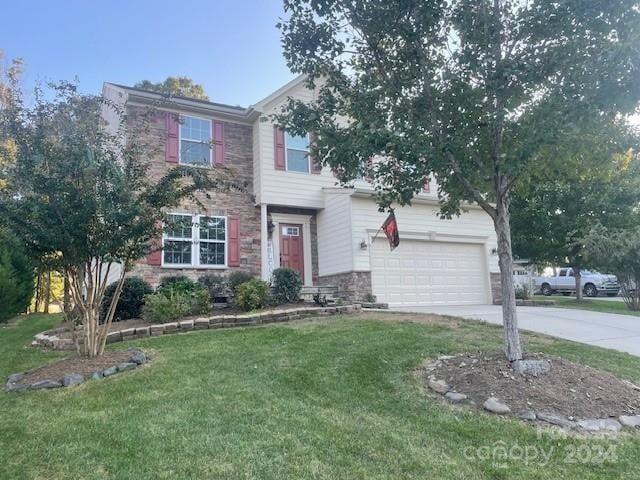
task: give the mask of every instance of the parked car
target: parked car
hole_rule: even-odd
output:
[[[587,270],[581,270],[581,285],[585,296],[592,297],[596,297],[600,294],[605,294],[611,298],[619,294],[620,286],[616,276],[604,274]],[[560,268],[556,276],[542,277],[536,278],[536,290],[545,295],[549,296],[555,293],[561,293],[566,295],[575,294],[575,278],[573,268]]]

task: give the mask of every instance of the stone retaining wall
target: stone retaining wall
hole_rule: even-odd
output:
[[[311,306],[285,309],[279,309],[245,314],[219,315],[133,328],[126,329],[112,332],[107,335],[107,343],[111,343],[154,336],[184,332],[195,330],[246,326],[282,322],[317,316],[324,316],[361,311],[361,304],[349,304],[351,305],[318,307]],[[54,339],[45,332],[37,335],[31,345],[55,349],[65,349],[66,343]],[[72,349],[74,344],[70,339]]]

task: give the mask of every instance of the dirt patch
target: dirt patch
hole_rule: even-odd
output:
[[[21,382],[27,384],[33,384],[40,381],[47,380],[62,381],[65,374],[77,373],[85,377],[90,376],[97,371],[101,371],[113,366],[129,361],[132,355],[132,351],[128,350],[123,351],[105,352],[102,356],[90,358],[74,356],[25,372]]]
[[[455,328],[469,321],[460,318],[444,316],[432,314],[426,314],[399,312],[391,312],[387,313],[381,312],[370,312],[366,310],[364,310],[352,316],[359,319],[390,321],[405,321],[422,324],[431,325],[444,325]]]
[[[514,413],[526,411],[545,412],[576,419],[601,418],[640,414],[640,388],[609,373],[559,358],[532,354],[527,358],[548,359],[552,365],[551,373],[538,377],[524,376],[513,371],[501,352],[459,355],[441,360],[423,371],[425,380],[430,376],[447,382],[449,390],[465,394],[479,407],[490,397],[496,397],[503,403],[509,406]]]

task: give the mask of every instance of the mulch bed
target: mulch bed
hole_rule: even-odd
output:
[[[490,397],[495,397],[510,407],[513,412],[529,411],[548,412],[578,419],[593,418],[604,418],[622,415],[640,415],[640,387],[606,372],[572,362],[561,358],[532,354],[527,357],[551,360],[552,367],[551,372],[540,377],[524,376],[513,371],[502,353],[479,353],[477,354],[465,354],[442,360],[433,370],[426,371],[425,377],[432,375],[447,382],[451,390],[465,394],[479,407]]]
[[[130,350],[122,351],[109,351],[98,357],[90,358],[74,356],[25,372],[22,383],[31,384],[44,380],[62,380],[65,374],[77,373],[86,377],[91,376],[94,372],[104,370],[108,368],[128,361],[132,354]]]

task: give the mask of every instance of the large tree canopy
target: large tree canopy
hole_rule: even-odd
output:
[[[209,100],[209,98],[206,94],[202,85],[194,83],[191,78],[184,76],[178,76],[176,77],[170,76],[161,82],[153,82],[149,80],[143,80],[135,84],[134,87],[161,93],[168,96],[175,96],[199,99],[204,100]]]
[[[573,158],[558,158],[540,165],[540,169],[519,183],[513,193],[511,221],[514,253],[534,263],[556,266],[573,266],[577,298],[582,299],[581,268],[594,268],[583,255],[584,246],[582,240],[597,224],[615,229],[630,228],[638,225],[637,209],[640,204],[640,160],[632,150],[624,151],[624,146],[611,142],[586,151],[576,150]],[[618,146],[618,153],[612,150]]]
[[[292,71],[307,74],[309,86],[318,86],[317,100],[307,103],[291,100],[278,121],[292,133],[314,132],[313,156],[331,167],[343,182],[362,174],[371,157],[382,158],[366,173],[379,191],[379,205],[408,204],[430,174],[438,180],[442,215],[449,216],[459,213],[464,202],[477,202],[491,217],[496,227],[501,275],[506,355],[510,361],[522,358],[516,318],[509,219],[510,194],[513,187],[542,156],[569,151],[583,141],[581,131],[593,131],[636,109],[640,95],[639,12],[637,0],[606,2],[598,0],[567,1],[455,0],[446,2],[415,0],[284,0],[289,18],[281,23],[285,56]]]

